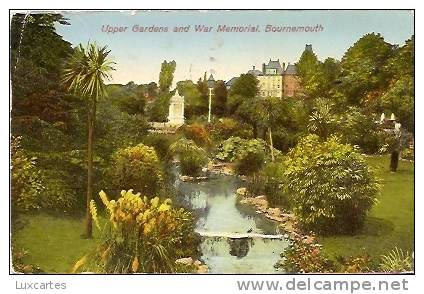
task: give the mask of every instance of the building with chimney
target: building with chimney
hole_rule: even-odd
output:
[[[301,90],[300,79],[297,73],[296,65],[288,63],[287,68],[284,62],[280,63],[279,59],[275,60],[269,59],[267,64],[263,63],[261,70],[256,69],[255,65],[250,71],[246,72],[255,76],[259,82],[259,97],[275,97],[279,98],[295,96]],[[227,89],[230,89],[238,77],[234,77],[226,83]],[[312,44],[305,44],[305,51],[309,51],[312,52]]]

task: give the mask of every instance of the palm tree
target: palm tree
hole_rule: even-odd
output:
[[[85,238],[92,238],[92,220],[89,207],[90,202],[92,198],[93,186],[93,135],[96,112],[96,104],[99,99],[106,95],[106,91],[104,81],[105,79],[109,80],[111,77],[110,72],[116,69],[112,68],[115,63],[107,59],[110,52],[107,48],[107,46],[99,47],[94,43],[88,43],[86,49],[80,44],[66,62],[63,72],[63,83],[67,88],[71,92],[82,97],[87,102],[88,108],[88,129],[87,164],[87,198],[86,225]]]
[[[281,102],[278,98],[272,97],[268,97],[260,99],[260,105],[259,109],[262,109],[261,119],[261,123],[267,130],[269,136],[269,140],[271,155],[271,161],[273,162],[275,161],[273,141],[272,134],[272,126],[277,125],[279,120],[281,120],[282,116],[281,109]]]

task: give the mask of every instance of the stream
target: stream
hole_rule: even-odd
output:
[[[278,234],[276,223],[255,212],[252,208],[241,205],[236,201],[236,189],[243,186],[243,182],[233,176],[223,175],[215,175],[207,181],[201,182],[183,182],[177,179],[175,183],[180,199],[199,216],[197,223],[196,231],[212,233],[219,236],[202,237],[201,250],[202,254],[201,259],[209,268],[209,273],[234,273],[238,274],[259,273],[279,273],[273,266],[280,258],[280,253],[289,245],[286,240],[277,239],[243,238],[238,239],[225,237],[218,237],[223,233],[241,233]]]

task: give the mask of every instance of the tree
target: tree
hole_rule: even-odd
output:
[[[260,123],[267,129],[269,140],[271,155],[271,160],[273,163],[275,158],[274,155],[274,147],[272,133],[272,128],[280,123],[282,118],[282,110],[281,106],[282,104],[280,98],[268,97],[259,100],[259,106],[261,106],[256,109],[258,110]]]
[[[176,68],[176,62],[174,61],[168,62],[164,60],[161,66],[161,70],[159,76],[159,89],[162,93],[166,93],[169,92],[170,88],[171,88],[174,77],[174,73]]]
[[[388,60],[394,55],[396,47],[386,42],[380,34],[371,33],[363,36],[351,47],[345,53],[341,61],[341,87],[348,100],[351,105],[366,105],[370,103],[375,99],[380,96],[382,91],[386,88],[390,79],[390,74],[386,68]]]
[[[173,94],[170,90],[173,82],[175,69],[176,69],[176,62],[174,61],[168,62],[164,60],[161,66],[161,70],[159,76],[159,95],[155,100],[150,110],[150,120],[152,121],[163,122],[167,120],[169,105],[170,100]]]
[[[310,116],[309,121],[308,128],[310,132],[316,134],[323,139],[327,139],[332,132],[333,134],[337,125],[337,119],[332,111],[332,107],[333,107],[332,103],[324,99],[319,99],[316,101],[316,105],[311,115]]]
[[[316,55],[313,51],[309,50],[305,50],[302,54],[296,66],[298,74],[300,78],[303,91],[308,97],[315,97],[321,94],[324,77],[323,66],[318,59]]]
[[[212,107],[213,110],[216,115],[221,116],[225,115],[226,111],[226,106],[228,94],[228,91],[225,82],[220,80],[221,81],[217,81],[215,85],[213,90]]]
[[[11,112],[12,118],[12,126],[14,135],[24,135],[21,143],[26,147],[26,137],[34,137],[37,122],[51,125],[50,127],[63,132],[69,129],[73,122],[73,117],[71,112],[72,104],[79,102],[75,98],[67,94],[65,90],[60,87],[60,77],[62,61],[73,52],[71,44],[58,35],[55,28],[55,24],[69,25],[66,18],[59,14],[47,14],[41,13],[27,14],[17,13],[12,16],[11,22],[10,41],[11,64],[12,108]]]
[[[250,74],[241,74],[240,76],[235,82],[231,88],[230,93],[230,95],[239,95],[245,98],[245,99],[249,99],[253,98],[258,94],[259,90],[258,86],[259,82],[257,78],[254,76]]]
[[[184,110],[185,116],[189,119],[196,115],[203,114],[207,112],[207,100],[201,98],[201,94],[197,85],[190,80],[180,81],[177,84],[177,88],[180,95],[184,96],[184,105],[185,109]]]
[[[410,131],[414,132],[414,81],[413,77],[409,76],[404,76],[398,80],[382,95],[381,100],[381,105],[385,113],[395,113],[397,119],[402,125],[404,127]]]
[[[93,134],[95,125],[96,107],[97,101],[106,95],[104,80],[111,78],[110,73],[113,69],[113,62],[108,59],[109,51],[106,46],[100,47],[93,43],[88,43],[86,49],[80,44],[66,62],[63,72],[63,82],[66,88],[71,92],[84,98],[87,103],[88,111],[88,134],[87,157],[87,197],[86,228],[85,237],[92,238],[92,219],[90,213],[90,202],[92,198],[93,186]]]

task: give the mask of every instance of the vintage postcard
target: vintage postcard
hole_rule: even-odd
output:
[[[183,273],[187,274],[414,273],[414,223],[415,53],[414,10],[113,10],[15,11],[10,11],[10,44],[11,112],[10,145],[11,273],[40,274],[94,274]]]

